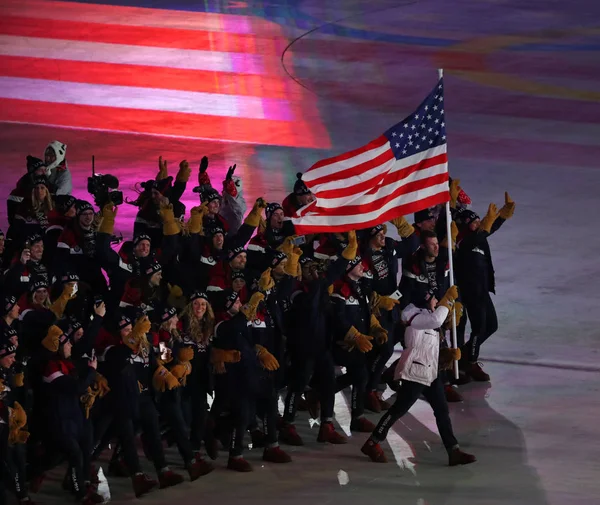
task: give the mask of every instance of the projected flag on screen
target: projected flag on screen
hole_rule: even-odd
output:
[[[320,122],[314,99],[287,77],[280,63],[281,53],[288,43],[277,24],[246,16],[34,0],[4,0],[0,8],[0,121],[5,121],[190,138],[211,139],[238,142],[307,147],[329,147],[328,135]]]
[[[448,174],[444,109],[443,79],[440,79],[436,86],[415,112],[370,143],[356,150],[315,163],[303,176],[304,182],[316,197],[316,201],[299,210],[299,217],[292,218],[297,233],[340,232],[365,228],[448,201]]]

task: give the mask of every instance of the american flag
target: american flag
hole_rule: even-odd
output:
[[[388,130],[381,136],[361,148],[316,163],[303,175],[303,180],[315,196],[316,200],[298,211],[298,216],[292,218],[297,233],[340,232],[365,228],[448,201],[448,175],[444,110],[444,88],[442,78],[414,113]]]
[[[189,139],[200,139],[241,143],[320,148],[330,147],[329,137],[319,118],[315,99],[286,75],[280,61],[282,51],[290,43],[281,27],[274,23],[249,16],[44,0],[3,0],[0,5],[0,122],[19,123]],[[287,64],[294,64],[292,55]]]

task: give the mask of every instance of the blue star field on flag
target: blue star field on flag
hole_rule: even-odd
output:
[[[443,77],[430,94],[421,104],[415,112],[388,130],[383,134],[388,138],[394,155],[398,160],[427,150],[446,143],[446,135],[444,110]]]

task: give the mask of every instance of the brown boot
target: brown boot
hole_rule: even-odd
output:
[[[196,458],[194,462],[188,465],[187,470],[191,481],[195,481],[200,477],[206,475],[214,470],[214,466],[208,462],[201,458],[200,459]]]
[[[169,469],[167,469],[160,472],[158,476],[159,484],[160,489],[164,489],[170,487],[180,484],[184,482],[184,477],[181,475],[176,473]]]
[[[370,433],[373,432],[376,427],[376,425],[364,417],[360,417],[358,418],[352,419],[350,426],[350,430],[354,432]]]
[[[348,443],[348,438],[344,435],[337,432],[331,422],[323,422],[320,427],[318,436],[317,441],[323,443],[328,442],[332,444],[339,445]]]
[[[246,461],[243,457],[231,457],[230,455],[228,462],[227,468],[239,472],[252,472],[253,469],[250,463]]]
[[[365,408],[371,412],[380,413],[382,409],[380,404],[379,399],[375,391],[371,391],[365,394]]]
[[[379,443],[375,442],[370,437],[361,448],[361,452],[366,455],[370,458],[372,462],[383,463],[387,463],[388,461],[386,456],[384,452]]]
[[[470,463],[476,462],[476,456],[466,453],[462,451],[458,447],[453,449],[449,453],[449,466],[454,466],[472,464]]]
[[[281,428],[279,432],[279,438],[280,442],[293,446],[303,446],[304,444],[302,439],[297,432],[296,428],[293,424],[285,423]]]
[[[132,484],[134,491],[136,497],[138,498],[146,494],[151,490],[158,485],[158,482],[153,479],[145,473],[139,473],[132,477]]]
[[[379,392],[377,392],[377,396],[379,400],[380,408],[381,406],[381,411],[385,411],[389,410],[392,404],[382,398],[383,393]]]
[[[448,384],[444,386],[444,391],[447,403],[462,402],[463,398],[457,390],[457,389]]]
[[[265,448],[263,452],[263,460],[268,462],[277,463],[288,463],[292,461],[291,456],[284,451],[278,446],[275,447]]]
[[[482,370],[482,366],[478,363],[470,363],[466,371],[469,376],[475,381],[481,382],[485,382],[490,381],[490,376]]]

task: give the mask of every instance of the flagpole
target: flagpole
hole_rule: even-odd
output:
[[[453,248],[451,233],[451,225],[452,219],[449,200],[445,203],[446,219],[446,227],[449,262],[449,270],[450,284],[451,286],[455,284],[453,259],[453,253],[452,246]],[[456,315],[454,308],[452,311],[452,325],[451,329],[452,343],[452,348],[457,348],[457,338]],[[459,379],[458,361],[454,361],[453,367],[455,379]],[[438,79],[443,78],[443,69],[438,69]]]

